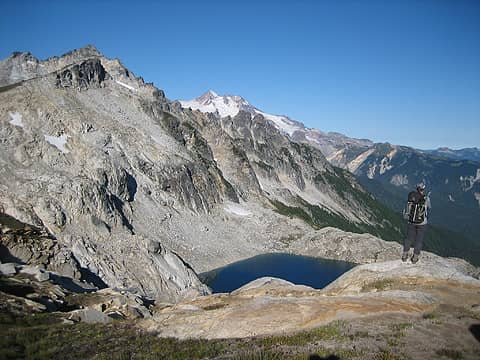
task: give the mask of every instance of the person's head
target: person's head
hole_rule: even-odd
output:
[[[423,182],[418,184],[417,184],[416,188],[419,193],[423,195],[424,194],[425,194],[426,187],[424,183]]]

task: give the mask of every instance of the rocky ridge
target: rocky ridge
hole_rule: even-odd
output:
[[[477,147],[458,149],[451,149],[447,147],[443,147],[433,150],[423,150],[425,153],[440,157],[443,157],[455,160],[470,160],[480,162],[480,149]]]
[[[341,148],[348,147],[363,147],[367,148],[372,146],[373,142],[367,139],[358,139],[350,138],[342,134],[334,132],[324,132],[318,129],[305,127],[303,123],[294,120],[284,115],[276,115],[267,113],[255,107],[242,97],[237,95],[220,95],[210,90],[196,98],[191,100],[179,100],[182,107],[200,111],[204,113],[210,113],[219,118],[228,116],[234,117],[241,111],[249,113],[252,118],[258,115],[262,115],[266,119],[281,132],[288,135],[294,140],[300,142],[308,142],[320,149],[327,158],[333,153]]]
[[[45,313],[56,315],[63,319],[65,323],[70,324],[74,322],[95,323],[107,323],[116,320],[134,320],[151,316],[150,303],[139,295],[124,291],[118,291],[110,288],[98,289],[93,286],[69,277],[63,276],[55,272],[45,270],[37,266],[24,265],[16,263],[1,263],[0,268],[0,296],[2,304],[0,308],[1,315],[11,315],[19,317],[32,314]]]

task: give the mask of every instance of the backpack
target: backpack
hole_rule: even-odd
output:
[[[419,224],[423,223],[426,217],[426,196],[422,195],[417,191],[413,191],[408,194],[408,198],[405,210],[404,211],[404,218],[408,220],[411,223],[415,224]]]

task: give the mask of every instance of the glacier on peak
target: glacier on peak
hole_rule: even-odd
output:
[[[208,90],[206,93],[192,100],[179,100],[183,108],[189,108],[207,113],[213,113],[220,117],[233,116],[237,115],[239,111],[244,111],[251,114],[252,118],[256,115],[261,115],[266,119],[272,121],[277,128],[284,133],[292,137],[295,132],[304,130],[306,128],[300,123],[292,120],[286,116],[269,114],[262,111],[253,106],[246,100],[242,97],[237,95],[219,95],[212,90]]]

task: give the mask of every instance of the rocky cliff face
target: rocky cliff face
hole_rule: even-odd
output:
[[[307,144],[294,142],[265,117],[259,113],[254,116],[246,111],[239,111],[235,116],[219,117],[185,109],[184,115],[191,119],[209,144],[216,162],[227,180],[232,184],[242,200],[253,198],[262,202],[267,201],[274,205],[277,211],[286,214],[299,210],[303,218],[318,226],[332,225],[348,230],[371,231],[377,235],[388,229],[392,234],[398,231],[397,224],[378,211],[377,204],[363,188],[347,173],[331,166],[319,150]]]
[[[135,228],[136,204],[150,202],[155,208],[159,219],[169,216],[175,206],[194,212],[208,212],[217,202],[235,197],[217,169],[202,161],[199,157],[209,155],[191,151],[178,139],[170,135],[169,123],[171,116],[163,112],[162,103],[168,108],[162,93],[133,76],[116,61],[107,60],[91,49],[87,48],[44,62],[38,62],[38,72],[23,73],[24,80],[18,86],[3,88],[1,93],[2,141],[0,200],[4,212],[27,224],[43,228],[63,247],[69,249],[80,267],[86,269],[111,287],[132,289],[151,297],[164,297],[170,300],[192,293],[203,293],[208,290],[200,283],[195,274],[177,255],[163,246],[159,237],[139,235]],[[3,78],[20,80],[18,61],[29,56],[17,55],[5,61],[13,71]],[[155,105],[156,114],[145,112],[145,101]]]

